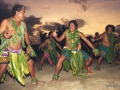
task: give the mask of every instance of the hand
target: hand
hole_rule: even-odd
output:
[[[56,29],[53,33],[53,37],[56,37],[57,36]]]
[[[97,49],[93,49],[92,51],[96,57],[97,56],[99,55],[99,50]]]
[[[96,40],[93,38],[90,40],[93,42]]]
[[[31,52],[30,48],[27,48],[27,53],[26,51],[27,54],[31,53]]]
[[[93,54],[96,56],[98,56],[98,54],[96,53]]]
[[[41,44],[38,49],[39,50],[43,50],[44,52],[43,46]]]

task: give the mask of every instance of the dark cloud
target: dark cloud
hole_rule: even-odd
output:
[[[17,4],[19,4],[19,2],[15,2],[14,4],[10,4],[9,2],[6,2],[2,0],[0,0],[0,24],[3,19],[8,18],[12,16],[11,11],[12,11],[12,7]],[[25,6],[26,10],[29,10],[31,8],[29,6]]]
[[[86,22],[84,20],[80,19],[74,19],[77,21],[79,29],[80,28],[84,26]]]
[[[82,5],[82,8],[85,12],[87,10],[87,6],[86,5]]]
[[[41,17],[36,17],[33,15],[30,16],[25,18],[25,21],[27,25],[35,26],[33,25],[37,24],[41,24],[43,23],[39,21],[43,18]]]
[[[69,2],[76,3],[76,4],[80,4],[82,9],[85,11],[86,11],[88,7],[87,4],[87,2],[90,0],[69,0]]]
[[[69,20],[67,19],[61,18],[61,20],[64,24],[64,25],[68,27]]]
[[[85,25],[85,21],[82,19],[74,19],[77,21],[78,25],[79,28],[83,27]],[[71,20],[65,19],[61,18],[63,19],[61,19],[65,26],[68,27],[69,21]]]
[[[33,32],[34,31],[33,26],[37,24],[42,24],[42,22],[40,20],[43,18],[41,17],[36,17],[33,15],[30,16],[25,18],[25,20],[24,20],[26,24],[28,31],[28,32],[31,36]]]
[[[47,30],[51,31],[57,29],[58,27],[61,28],[62,26],[60,23],[56,22],[47,22],[41,27],[45,30]]]
[[[13,6],[17,4],[19,4],[19,2],[15,2],[14,4],[7,3],[2,0],[0,0],[0,23],[3,19],[11,17],[11,11]],[[41,21],[41,18],[33,16],[33,15],[30,16],[25,18],[26,26],[27,24],[28,34],[29,32],[32,36],[32,32],[34,31],[33,26],[36,24],[41,24],[40,19]],[[25,6],[25,9],[28,10],[31,8],[29,6]]]
[[[10,3],[6,3],[2,0],[0,0],[0,23],[3,19],[11,17],[11,9],[12,5]]]
[[[63,24],[56,22],[46,22],[41,28],[44,30],[51,31],[55,29],[59,30],[57,29],[60,28],[58,29],[62,31],[63,29],[63,25],[64,27],[64,29],[69,27],[68,26],[70,20],[62,18],[61,17],[61,22],[62,20]],[[79,28],[83,27],[85,25],[85,21],[81,19],[74,19],[77,21],[78,25]]]

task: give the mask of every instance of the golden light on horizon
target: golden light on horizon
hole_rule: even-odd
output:
[[[80,1],[83,1],[82,3],[80,2],[76,2],[76,0],[72,0],[72,2],[69,1],[71,0],[23,0],[4,0],[4,2],[8,3],[13,4],[16,2],[18,2],[26,6],[30,7],[29,10],[26,10],[26,14],[29,18],[30,15],[33,15],[35,18],[35,20],[40,20],[40,22],[35,21],[38,23],[43,23],[41,24],[37,24],[35,23],[34,27],[33,25],[33,30],[39,30],[43,33],[48,33],[50,30],[42,27],[46,25],[49,25],[50,22],[51,23],[66,24],[65,22],[75,19],[81,19],[85,21],[86,22],[84,26],[79,29],[79,31],[83,32],[86,35],[94,35],[95,32],[99,32],[101,35],[105,30],[106,25],[111,24],[116,25],[114,26],[120,25],[120,0],[82,0]],[[49,24],[45,24],[46,22]],[[53,25],[51,24],[50,24],[51,26]],[[82,6],[84,5],[85,7]],[[83,2],[85,1],[87,2]]]

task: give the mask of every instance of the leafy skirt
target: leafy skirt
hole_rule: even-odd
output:
[[[29,74],[29,68],[27,62],[27,61],[29,58],[29,56],[24,53],[22,49],[16,50],[10,49],[9,52],[10,63],[8,65],[7,69],[10,74],[15,78],[16,78],[19,83],[20,81],[20,84],[25,85],[24,78],[26,74]]]
[[[68,70],[71,66],[73,76],[74,75],[78,75],[80,70],[84,67],[84,60],[88,60],[89,59],[89,55],[85,52],[82,50],[74,50],[76,51],[69,50],[69,49],[65,47],[62,52],[62,54],[66,57],[67,61],[66,59],[63,63],[63,69]]]

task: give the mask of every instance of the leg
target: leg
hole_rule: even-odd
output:
[[[98,59],[97,66],[100,66],[101,62],[102,62],[103,56],[102,56]]]
[[[90,66],[90,65],[92,61],[92,57],[89,57],[89,59],[85,61],[85,65],[84,69],[89,73],[87,74],[92,74],[92,72]]]
[[[57,52],[57,58],[60,58],[60,53]]]
[[[62,67],[62,64],[65,59],[66,61],[66,57],[63,55],[61,55],[57,63],[55,71],[55,74],[57,77]],[[54,78],[54,76],[52,81],[55,81],[59,78]]]
[[[40,67],[39,65],[38,70],[42,70],[42,66],[44,62],[44,61],[46,58],[46,56],[44,54],[42,58],[40,61]]]
[[[47,52],[45,52],[44,55],[47,59],[51,66],[52,64],[53,66],[53,63],[49,56],[49,53]]]
[[[3,75],[6,71],[8,64],[0,64],[0,80],[1,80]]]
[[[102,61],[103,57],[104,56],[100,56],[98,60],[97,65],[95,68],[95,70],[101,71],[100,70],[100,65]]]
[[[92,56],[89,56],[86,52],[82,50],[83,57],[85,61],[84,60],[85,65],[83,71],[82,69],[82,73],[92,73],[91,68],[90,70],[90,65],[92,61]]]
[[[29,69],[31,77],[31,78],[35,78],[35,73],[34,62],[31,58],[28,62]]]
[[[118,59],[119,55],[118,53],[114,55],[114,59],[111,65],[114,66],[118,65],[117,64]]]
[[[35,76],[35,73],[34,62],[31,58],[28,62],[29,69],[31,78],[32,80],[32,84],[43,84],[43,82],[37,80]]]
[[[89,59],[85,61],[85,65],[84,69],[87,69],[91,63],[92,61],[92,57],[89,57]]]

